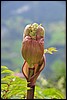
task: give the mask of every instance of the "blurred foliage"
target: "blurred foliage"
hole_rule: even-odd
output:
[[[1,28],[3,28],[2,31],[2,36],[3,34],[2,38],[1,47],[2,52],[0,53],[2,53],[2,57],[1,58],[2,64],[8,65],[10,69],[16,70],[17,67],[19,71],[19,69],[20,69],[23,63],[23,59],[21,55],[21,49],[22,41],[23,35],[22,37],[23,32],[23,28],[24,28],[26,24],[31,23],[31,21],[27,19],[25,19],[22,17],[19,16],[15,17],[14,16],[10,17],[10,18],[6,20],[2,20],[2,25],[5,26]],[[16,69],[15,67],[16,65]],[[11,67],[12,66],[14,67]]]
[[[61,60],[57,59],[59,60],[57,60],[54,62],[53,63],[51,66],[51,72],[52,70],[51,77],[51,81],[52,79],[55,83],[56,85],[57,83],[57,88],[60,89],[65,95],[66,91],[65,92],[66,88],[66,63],[65,63]],[[53,75],[53,76],[52,77],[52,75]]]
[[[13,71],[12,71],[5,66],[1,66],[1,74],[5,74],[5,75],[1,77],[1,98],[4,99],[25,99],[26,97],[26,93],[27,89],[30,89],[28,88],[27,87],[27,83],[25,79],[26,78],[20,78],[19,76],[15,76]],[[37,82],[35,89],[35,93],[34,98],[37,99],[64,99],[64,96],[62,92],[54,87],[52,88],[53,87],[47,88],[47,85],[51,84],[49,83],[48,82],[46,79],[42,79],[44,78],[40,76],[40,80],[42,84],[39,85],[38,83],[40,82]]]
[[[48,26],[48,30],[47,31],[50,37],[49,41],[48,39],[48,44],[49,46],[56,45],[65,45],[66,40],[65,42],[66,36],[66,31],[65,22],[61,21],[58,22],[52,23],[51,22]]]
[[[54,76],[53,77],[55,80],[61,78],[61,77],[65,77],[66,80],[66,63],[65,63],[61,60],[58,59],[54,62],[53,63],[51,66],[52,73]]]

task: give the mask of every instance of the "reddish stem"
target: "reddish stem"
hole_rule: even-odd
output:
[[[31,86],[31,83],[28,83],[27,87],[31,88],[27,90],[27,99],[34,99],[34,92],[35,86]],[[30,82],[30,78],[34,75],[34,68],[29,68],[28,78],[28,82]]]

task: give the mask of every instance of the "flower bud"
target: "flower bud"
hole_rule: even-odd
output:
[[[36,23],[32,24],[31,26],[31,24],[26,26],[24,30],[24,37],[22,43],[22,55],[23,57],[29,65],[33,65],[39,63],[43,56],[44,52],[44,28]]]
[[[29,29],[31,25],[32,24],[30,24],[26,26],[24,30],[24,35],[23,33],[24,37],[29,35]]]
[[[44,37],[45,30],[44,29],[41,25],[39,25],[36,32],[37,36],[37,39]]]

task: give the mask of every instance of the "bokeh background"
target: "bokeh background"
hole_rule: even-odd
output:
[[[44,48],[52,47],[56,47],[58,51],[51,55],[52,54],[46,54],[46,66],[42,72],[41,71],[41,75],[50,81],[54,82],[58,82],[58,88],[62,90],[63,93],[65,93],[66,83],[66,2],[64,1],[2,1],[1,4],[1,65],[5,65],[6,66],[10,69],[15,71],[16,72],[21,72],[21,70],[24,60],[21,55],[21,48],[23,36],[23,31],[26,25],[32,23],[36,22],[34,23],[42,24],[46,31],[45,34],[45,44]]]

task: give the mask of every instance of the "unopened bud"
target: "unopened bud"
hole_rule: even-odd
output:
[[[24,37],[22,43],[22,55],[23,57],[29,65],[33,65],[38,63],[38,61],[39,63],[42,58],[44,53],[44,28],[36,23],[32,23],[34,24],[27,25],[24,30]]]

